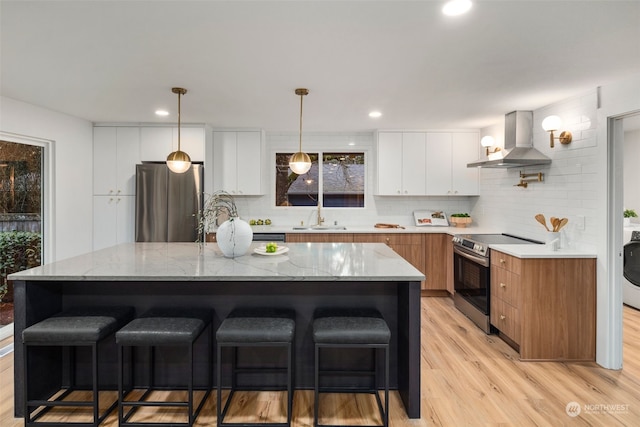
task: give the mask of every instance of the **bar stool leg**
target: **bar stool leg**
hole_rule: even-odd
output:
[[[92,370],[93,392],[93,400],[94,408],[93,406],[94,426],[97,427],[100,421],[99,416],[99,406],[98,377],[98,358],[97,343],[92,343],[92,364],[93,362]]]
[[[384,423],[385,427],[387,427],[389,422],[389,347],[388,345],[384,347],[385,357],[385,406]]]
[[[217,398],[216,396],[217,402],[217,426],[221,423],[220,421],[222,409],[221,410],[222,400],[222,381],[221,352],[222,346],[218,344],[216,353],[217,361],[216,376],[217,374]]]
[[[314,385],[314,427],[318,427],[319,407],[319,356],[320,350],[319,352],[319,347],[316,343],[315,347],[314,370],[314,374],[315,378]]]

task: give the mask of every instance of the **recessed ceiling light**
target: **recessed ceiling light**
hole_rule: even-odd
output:
[[[156,110],[155,113],[156,115],[161,116],[168,116],[169,114],[169,112],[165,110]]]
[[[450,16],[457,16],[463,14],[467,12],[471,9],[472,5],[471,0],[450,0],[443,6],[442,11],[445,15]]]
[[[378,111],[373,111],[369,113],[369,117],[374,118],[378,118],[382,116],[382,113]]]

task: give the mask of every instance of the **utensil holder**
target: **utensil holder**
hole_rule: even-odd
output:
[[[561,232],[547,232],[545,236],[545,244],[555,251],[562,248],[563,247],[562,242],[562,237]]]

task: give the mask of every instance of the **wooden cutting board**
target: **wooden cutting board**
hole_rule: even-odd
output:
[[[388,228],[403,229],[406,228],[397,224],[379,223],[377,223],[373,226],[376,228]]]

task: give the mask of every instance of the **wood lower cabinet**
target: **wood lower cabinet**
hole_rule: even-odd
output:
[[[357,243],[382,243],[386,244],[426,276],[425,269],[425,261],[423,241],[423,234],[417,233],[363,233],[353,235],[353,241]],[[425,281],[422,281],[421,288],[424,289]]]
[[[288,233],[285,238],[286,242],[295,243],[315,242],[320,243],[329,243],[333,242],[340,243],[349,243],[353,242],[353,234],[349,233],[332,233],[316,232],[314,233]]]
[[[494,250],[491,257],[491,324],[500,330],[502,336],[519,351],[522,360],[578,360],[591,361],[595,360],[596,260],[591,258],[542,258],[520,259]]]
[[[435,291],[447,291],[448,257],[452,257],[452,253],[453,249],[448,247],[447,242],[451,242],[451,237],[447,234],[440,233],[436,234],[424,234],[424,248],[425,270],[426,279],[423,283],[422,290]],[[453,264],[451,259],[451,272],[453,269]]]
[[[426,280],[422,281],[421,286],[424,296],[453,294],[453,264],[451,236],[445,233],[314,233],[290,233],[286,235],[286,242],[345,242],[368,243],[383,243],[389,246],[426,276]]]

